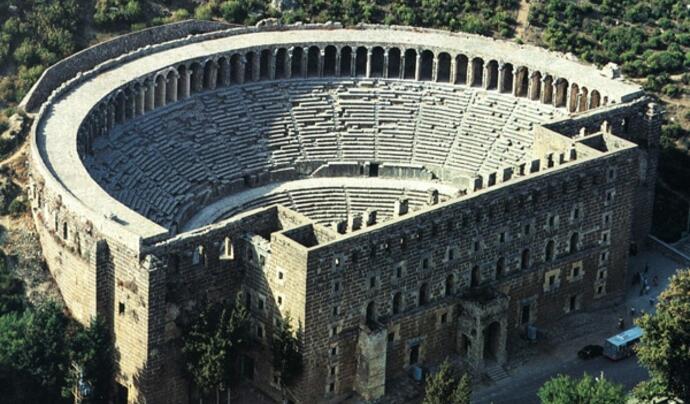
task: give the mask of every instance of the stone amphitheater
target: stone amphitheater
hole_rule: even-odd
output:
[[[279,376],[271,367],[270,346],[275,324],[289,313],[299,333],[306,370],[288,394],[295,403],[335,402],[354,397],[373,401],[386,395],[386,384],[437,363],[448,355],[458,355],[467,370],[479,375],[502,366],[528,326],[540,327],[570,313],[619,303],[626,289],[629,246],[643,243],[651,225],[661,112],[637,86],[623,80],[614,66],[603,70],[539,48],[472,35],[403,27],[329,24],[280,25],[267,19],[253,27],[230,28],[220,23],[186,21],[123,36],[81,52],[48,69],[21,104],[33,114],[30,198],[45,258],[72,315],[83,323],[100,314],[112,329],[118,354],[117,403],[185,403],[200,400],[184,373],[179,345],[180,328],[206,302],[240,297],[249,307],[255,347],[243,354],[239,366],[243,379],[272,397],[280,397]]]

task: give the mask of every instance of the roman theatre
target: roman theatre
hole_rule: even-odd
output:
[[[388,393],[387,383],[431,367],[452,354],[474,375],[496,372],[527,333],[571,313],[619,303],[626,289],[628,252],[632,244],[642,245],[651,225],[661,112],[639,87],[624,80],[614,65],[601,69],[540,48],[473,35],[394,26],[282,25],[266,19],[254,27],[232,28],[219,23],[188,21],[129,34],[82,51],[50,68],[21,104],[35,118],[31,133],[31,203],[45,258],[72,315],[84,324],[98,314],[111,326],[118,354],[117,402],[184,403],[200,400],[185,375],[180,346],[181,331],[207,302],[240,299],[250,309],[253,344],[238,364],[242,380],[279,399],[279,375],[272,369],[270,347],[275,325],[289,313],[300,339],[305,371],[288,393],[296,403],[335,402],[354,395],[372,401]]]

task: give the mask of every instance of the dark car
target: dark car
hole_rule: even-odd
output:
[[[600,356],[603,354],[603,347],[599,345],[587,345],[579,351],[578,352],[578,357],[582,359],[589,359]]]

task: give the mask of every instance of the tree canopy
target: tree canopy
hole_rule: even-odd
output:
[[[300,376],[303,370],[303,361],[302,354],[299,348],[299,335],[301,330],[294,331],[291,317],[288,312],[283,319],[278,323],[274,338],[271,344],[273,368],[280,373],[280,383],[284,394],[285,388],[292,386]]]
[[[427,376],[425,383],[425,392],[423,404],[469,404],[471,393],[471,378],[465,373],[461,375],[459,373],[447,359],[440,366],[437,372]]]
[[[546,382],[538,391],[538,396],[542,404],[624,404],[626,401],[624,391],[622,386],[609,382],[602,376],[596,379],[586,373],[582,378],[578,380],[566,375],[559,375]]]

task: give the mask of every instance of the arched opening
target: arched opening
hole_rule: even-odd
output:
[[[540,72],[534,72],[531,76],[531,82],[529,88],[530,94],[528,99],[535,101],[539,99],[541,92],[541,81],[542,77]]]
[[[496,90],[498,87],[498,80],[499,76],[498,71],[498,64],[496,60],[492,60],[487,63],[486,69],[487,71],[486,78],[487,76],[487,90]]]
[[[366,76],[367,66],[367,49],[364,47],[358,47],[356,51],[355,66],[355,76],[362,77]]]
[[[553,94],[553,80],[550,75],[546,75],[543,79],[543,85],[542,98],[541,96],[542,103],[549,105],[554,105]]]
[[[469,337],[465,334],[462,334],[461,337],[460,350],[459,354],[463,357],[467,356],[471,348],[471,341]]]
[[[446,278],[445,283],[445,295],[447,296],[451,296],[454,292],[454,276],[453,274],[449,274]]]
[[[217,86],[226,86],[230,83],[230,79],[229,75],[230,71],[230,66],[227,57],[224,56],[218,59],[218,70],[219,68],[218,76],[218,81]]]
[[[481,87],[483,84],[483,69],[484,63],[483,59],[479,58],[474,58],[472,61],[472,75],[470,85],[474,87]]]
[[[216,74],[217,68],[216,70],[215,61],[210,60],[205,63],[204,68],[203,89],[207,90],[215,88],[216,78]]]
[[[402,309],[402,296],[401,292],[397,292],[393,297],[392,306],[392,312],[394,315],[400,313]]]
[[[233,54],[230,59],[231,69],[231,84],[242,84],[242,77],[244,69],[242,63],[241,55],[237,54]]]
[[[67,222],[64,222],[63,225],[63,238],[64,240],[68,240],[69,235],[68,226]]]
[[[417,54],[414,49],[406,49],[404,56],[404,79],[416,79],[416,60]]]
[[[366,308],[366,321],[367,325],[371,328],[376,324],[376,311],[375,302],[371,301],[373,302],[369,302]]]
[[[166,103],[173,102],[177,100],[178,89],[177,88],[179,85],[177,74],[177,72],[173,70],[170,70],[167,75],[166,80],[167,84],[166,95]]]
[[[252,50],[245,55],[246,62],[245,63],[245,67],[244,82],[248,82],[255,81],[256,77],[254,76],[256,55]]]
[[[529,268],[530,264],[530,250],[525,248],[522,252],[521,257],[521,261],[520,266],[522,270],[525,270]]]
[[[578,251],[579,239],[579,233],[576,232],[571,235],[570,242],[570,247],[569,249],[570,253],[574,253]]]
[[[516,84],[515,95],[518,97],[527,97],[528,93],[529,83],[529,70],[525,67],[518,67],[516,74]]]
[[[501,257],[497,260],[496,265],[496,279],[500,278],[501,277],[505,274],[505,257]]]
[[[193,63],[190,67],[191,73],[192,71],[191,78],[191,93],[197,93],[203,90],[203,70],[202,66],[198,63]]]
[[[330,45],[325,48],[324,55],[324,63],[323,72],[324,76],[334,76],[336,72],[336,53],[337,51],[335,47]]]
[[[485,328],[484,333],[484,360],[496,360],[498,356],[500,346],[500,324],[495,321]]]
[[[545,262],[550,262],[554,260],[555,256],[555,243],[553,240],[549,240],[546,245],[545,250]]]
[[[503,64],[502,76],[502,80],[500,84],[500,93],[512,93],[514,76],[513,75],[513,65],[509,63]]]
[[[317,46],[312,46],[308,49],[307,62],[307,77],[319,77],[319,66],[320,50]]]
[[[302,65],[303,55],[303,51],[301,47],[295,47],[292,49],[291,64],[291,78],[299,78],[303,77]]]
[[[588,102],[587,104],[588,98],[588,90],[586,87],[582,87],[580,91],[579,100],[578,111],[586,111],[588,108]]]
[[[352,65],[352,48],[346,46],[341,49],[340,70],[340,76],[352,76],[352,71],[351,67]]]
[[[590,98],[590,103],[589,108],[591,109],[599,107],[601,102],[600,97],[600,93],[596,90],[592,90]]]
[[[272,55],[272,51],[269,49],[263,49],[260,54],[260,58],[259,67],[260,67],[259,76],[260,80],[270,80],[270,68]]]
[[[157,108],[165,105],[166,82],[165,78],[161,75],[156,77],[155,84],[155,94],[154,107]],[[119,100],[123,93],[118,94],[118,100]],[[119,107],[120,102],[116,103]]]
[[[284,48],[279,48],[276,53],[275,59],[274,64],[275,62],[275,79],[283,79],[287,78],[286,72],[286,68],[287,50]]]
[[[177,96],[178,100],[184,98],[189,95],[187,92],[189,88],[189,78],[187,68],[184,64],[178,67],[178,77]]]
[[[555,90],[556,94],[555,95],[554,105],[558,108],[567,106],[567,97],[568,81],[564,79],[560,78],[556,81]]]
[[[438,55],[438,63],[437,70],[436,81],[441,82],[450,82],[451,76],[451,59],[449,53],[443,52]]]
[[[373,48],[372,52],[371,61],[371,66],[370,73],[371,77],[383,77],[384,73],[384,49],[378,46]]]
[[[474,288],[479,286],[481,282],[481,278],[480,269],[478,265],[474,265],[471,271],[471,276],[470,287]]]
[[[429,295],[428,284],[424,283],[420,286],[419,290],[418,303],[419,306],[423,306],[429,302]]]
[[[420,62],[421,64],[420,75],[420,79],[426,81],[432,80],[433,76],[433,65],[434,57],[433,53],[429,50],[424,50],[421,54],[421,58]]]
[[[388,53],[388,69],[387,76],[390,78],[399,78],[400,76],[401,54],[400,49],[396,48],[391,48]]]
[[[578,100],[579,91],[579,87],[576,83],[572,83],[571,87],[570,88],[570,95],[569,104],[568,108],[569,112],[574,112],[577,110]]]
[[[455,79],[455,83],[460,84],[467,84],[468,58],[464,55],[456,55],[456,66]]]

